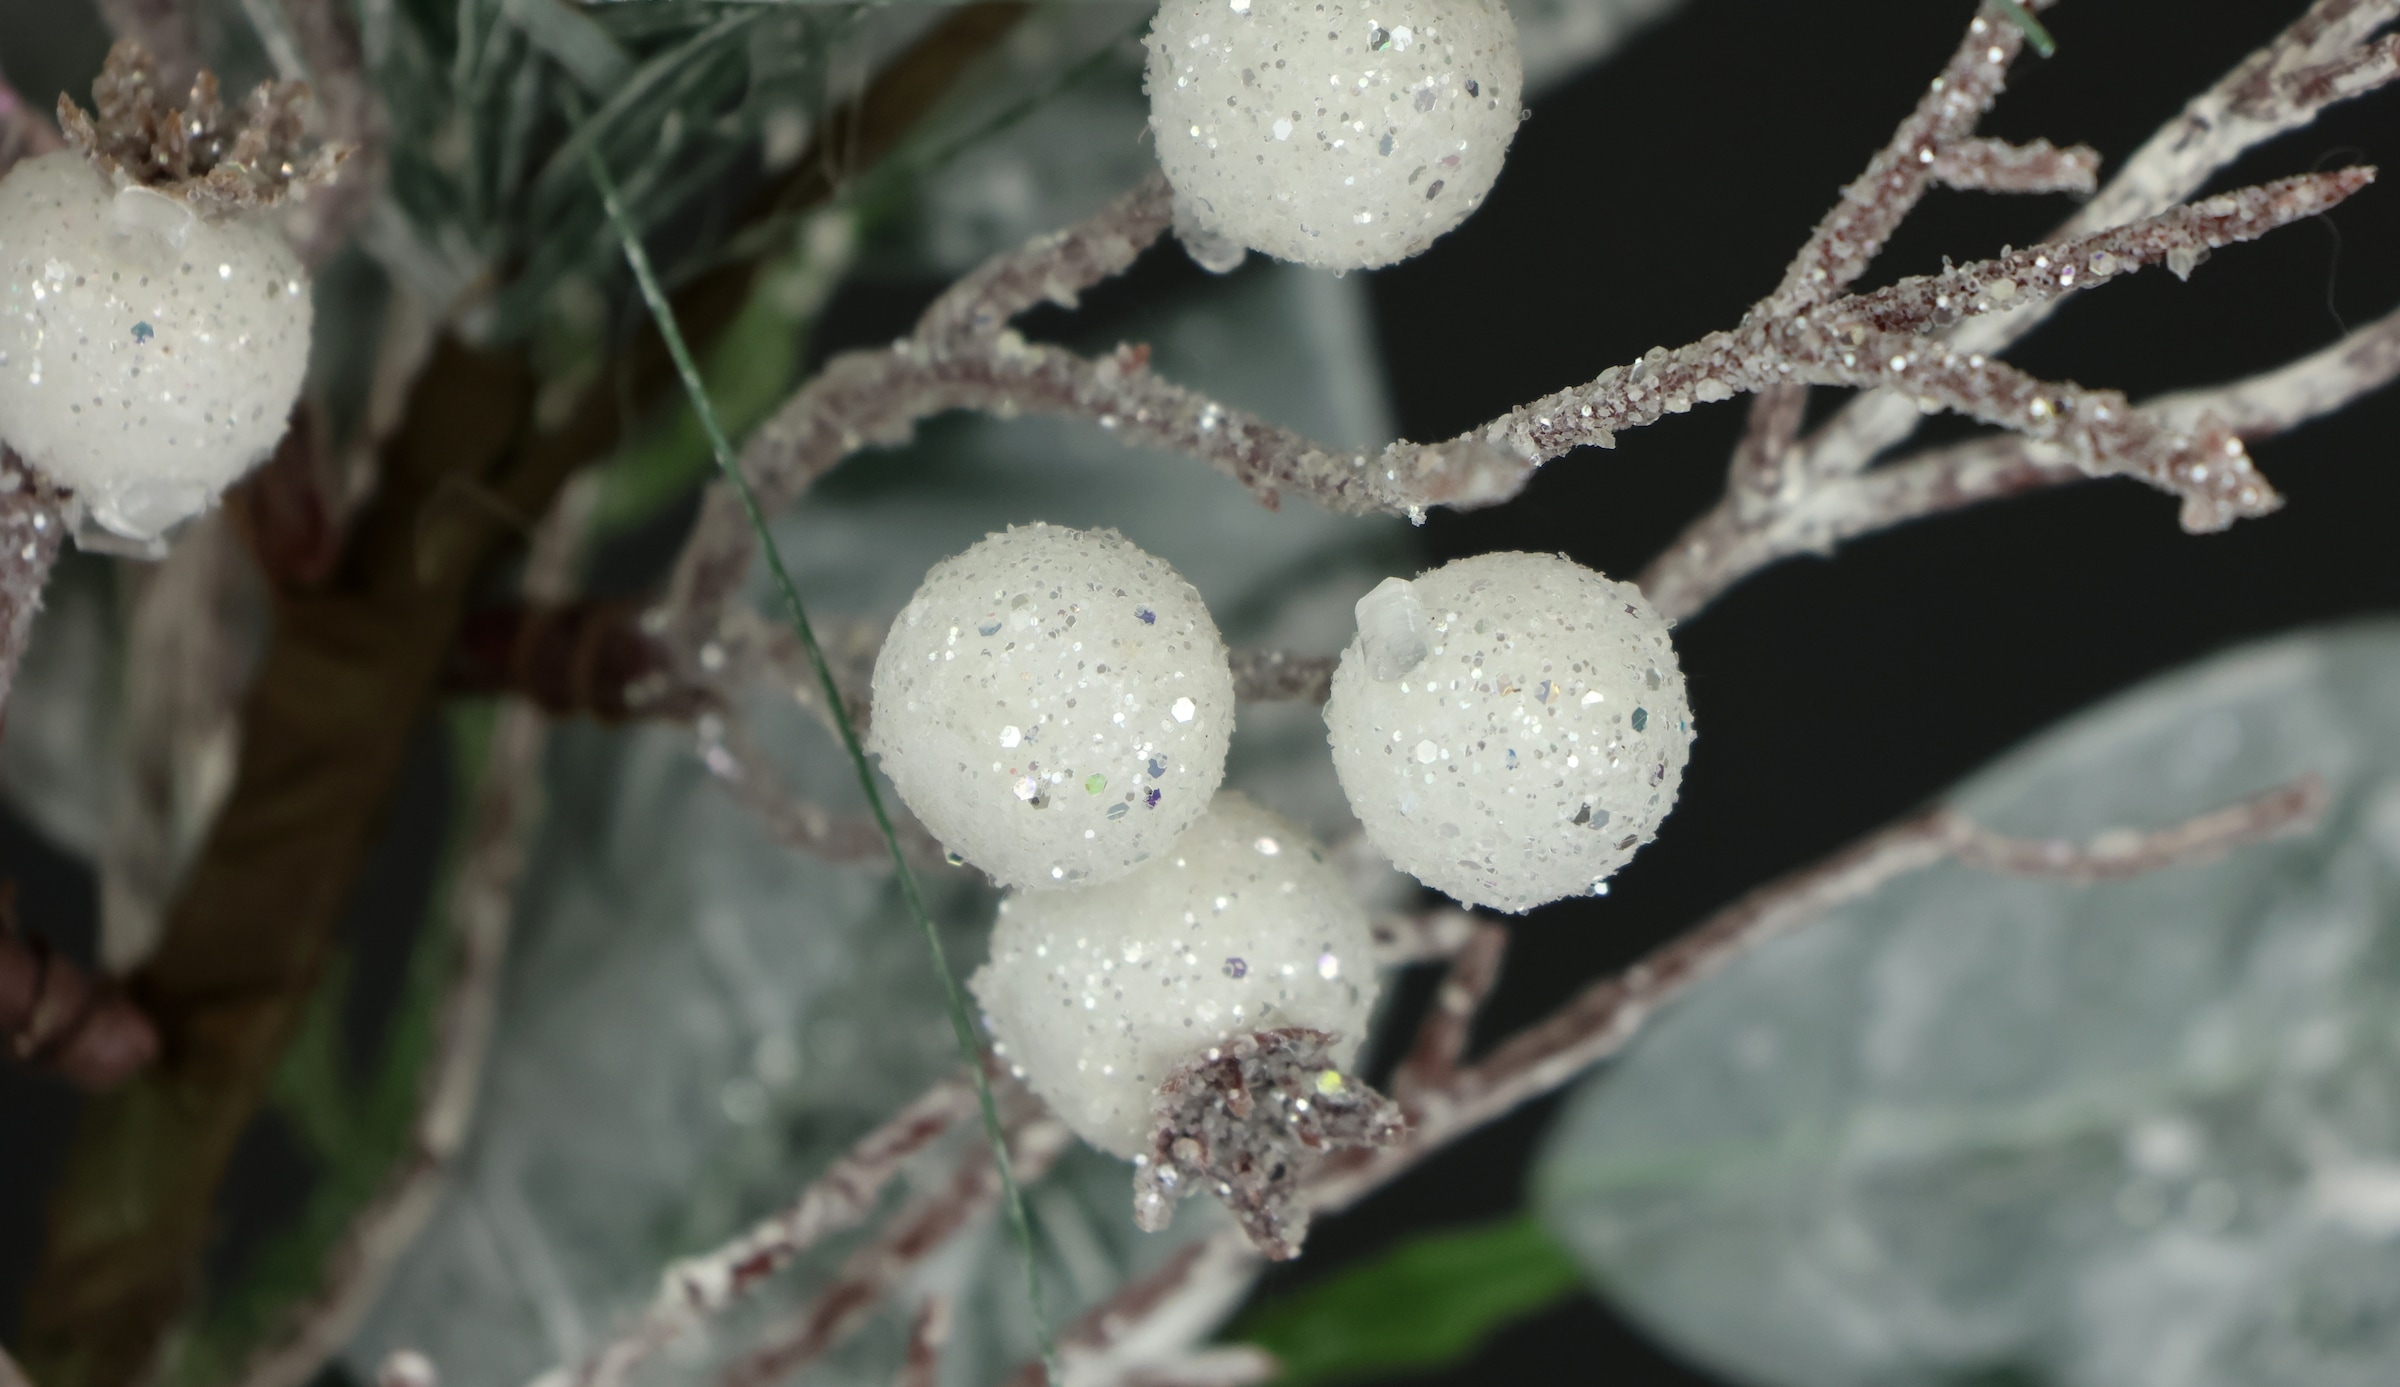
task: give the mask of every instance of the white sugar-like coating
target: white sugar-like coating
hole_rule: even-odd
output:
[[[174,197],[143,187],[118,188],[74,151],[19,162],[0,185],[0,439],[74,494],[102,526],[132,538],[149,539],[201,510],[277,445],[306,372],[312,307],[305,273],[281,234],[262,217],[209,221]]]
[[[1114,533],[1035,524],[993,535],[932,569],[885,639],[873,676],[873,742],[884,769],[910,808],[949,849],[1007,886],[1038,888],[1106,881],[1167,847],[1204,811],[1221,780],[1235,711],[1227,650],[1198,593],[1168,565]]]
[[[1165,854],[1117,881],[1076,891],[1013,894],[1001,903],[989,962],[969,981],[1006,1059],[1069,1125],[1097,1147],[1132,1157],[1146,1142],[1153,1093],[1172,1070],[1238,1033],[1298,1026],[1334,1034],[1336,1061],[1347,1066],[1357,1053],[1378,992],[1368,921],[1340,873],[1303,831],[1230,790]]]
[[[1686,691],[1666,625],[1637,590],[1554,555],[1494,553],[1457,560],[1409,581],[1388,580],[1358,604],[1359,634],[1338,663],[1325,713],[1337,774],[1371,842],[1402,870],[1463,902],[1517,912],[1595,888],[1653,837],[1675,800],[1693,736]]]
[[[1375,268],[1413,256],[1469,216],[1493,186],[1521,116],[1521,66],[1513,23],[1502,0],[1165,0],[1147,40],[1151,122],[1160,161],[1188,222],[1271,256],[1334,269]]]

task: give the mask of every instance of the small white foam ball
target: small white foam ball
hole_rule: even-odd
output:
[[[883,768],[909,807],[944,845],[1006,886],[1040,888],[1108,880],[1167,847],[1203,812],[1221,781],[1234,717],[1234,692],[1226,648],[1199,594],[1172,568],[1115,533],[1036,524],[997,533],[934,567],[888,633],[874,669],[872,738]]]
[[[1516,912],[1596,888],[1651,838],[1674,803],[1693,737],[1685,686],[1665,622],[1637,590],[1557,556],[1508,552],[1459,559],[1410,580],[1388,579],[1357,605],[1359,632],[1338,663],[1325,712],[1337,775],[1371,842],[1402,870],[1463,902]]]
[[[175,197],[144,187],[119,188],[78,153],[66,150],[18,163],[0,185],[0,439],[76,497],[101,526],[146,541],[203,509],[275,448],[307,370],[312,304],[305,273],[282,235],[262,217],[209,220]]]
[[[1146,1146],[1153,1093],[1173,1070],[1240,1032],[1299,1026],[1337,1035],[1336,1061],[1346,1067],[1358,1051],[1379,990],[1368,922],[1341,874],[1304,831],[1228,790],[1171,850],[1119,880],[1077,891],[1014,894],[1002,901],[989,961],[969,982],[1006,1059],[1065,1122],[1098,1147],[1129,1158]]]
[[[1468,217],[1492,188],[1521,117],[1522,77],[1514,26],[1503,0],[1326,0],[1165,0],[1147,40],[1151,122],[1159,157],[1185,220],[1270,256],[1333,269],[1375,268],[1413,256]]]

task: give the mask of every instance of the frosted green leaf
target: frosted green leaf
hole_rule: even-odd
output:
[[[1941,867],[1906,879],[1748,957],[1663,1018],[1620,1066],[1589,1083],[1562,1118],[1538,1173],[1539,1208],[1608,1296],[1667,1342],[1740,1381],[1796,1387],[2023,1382],[2054,1387],[2383,1387],[2400,1361],[2400,806],[2400,622],[2382,621],[2257,644],[2168,676],[2068,721],[1964,784],[1950,802],[2009,834],[2090,836],[2121,825],[2162,825],[2316,770],[2328,778],[2333,806],[2315,834],[2242,849],[2220,861],[2087,888]]]

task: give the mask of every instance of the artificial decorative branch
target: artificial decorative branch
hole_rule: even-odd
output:
[[[895,1378],[895,1387],[938,1387],[942,1352],[949,1338],[952,1318],[952,1303],[947,1296],[934,1295],[926,1298],[913,1320],[901,1368]]]
[[[2236,848],[2307,830],[2320,820],[2328,801],[2323,783],[2313,776],[2158,831],[2112,831],[2085,842],[2015,839],[1994,833],[1952,810],[1935,809],[1872,835],[1839,854],[1749,894],[1624,972],[1603,980],[1493,1049],[1483,1060],[1411,1090],[1412,1129],[1397,1146],[1339,1154],[1312,1172],[1304,1192],[1307,1207],[1320,1215],[1349,1207],[1440,1150],[1618,1053],[1665,1007],[1740,957],[1902,876],[1950,861],[1988,870],[2082,881],[2130,875],[2211,860]],[[1141,1366],[1193,1344],[1212,1330],[1263,1263],[1239,1232],[1228,1231],[1194,1244],[1167,1265],[1091,1311],[1059,1341],[1060,1360],[1079,1384],[1130,1384]],[[1446,1050],[1456,1011],[1438,1005],[1415,1051]],[[1483,962],[1462,957],[1452,978],[1469,997],[1480,979],[1456,975]],[[1011,1387],[1032,1387],[1038,1364],[1013,1378]],[[1496,962],[1498,943],[1478,943]]]
[[[1737,452],[1725,500],[1689,528],[1639,577],[1640,584],[1662,613],[1679,616],[1695,613],[1743,578],[1789,556],[1830,553],[1841,542],[1982,502],[2085,480],[2055,446],[2013,434],[2000,434],[1934,449],[1857,473],[1811,474],[1787,495],[1778,490],[1776,468],[1786,451],[1754,464]],[[2400,309],[2303,358],[2225,386],[2161,396],[2136,406],[2167,430],[2188,431],[2211,419],[2245,440],[2269,438],[2336,411],[2400,378]],[[1776,396],[1762,395],[1752,416],[1755,424]]]
[[[1394,443],[1377,459],[1323,447],[1154,376],[1144,348],[1128,346],[1095,360],[1021,338],[1007,324],[1037,302],[1073,306],[1081,292],[1123,271],[1172,221],[1164,179],[1154,178],[1079,226],[1041,237],[960,280],[892,348],[837,356],[749,441],[741,465],[767,509],[782,508],[851,452],[904,440],[919,420],[952,409],[1083,417],[1129,443],[1184,452],[1229,473],[1269,502],[1296,490],[1332,510],[1422,513],[1428,505],[1483,506],[1514,496],[1537,466],[1582,445],[1612,447],[1619,432],[1743,392],[1770,392],[1729,505],[1749,526],[1790,506],[1800,480],[1831,468],[1813,444],[1799,469],[1784,458],[1806,385],[1840,385],[1907,399],[1910,409],[1949,410],[2014,432],[2084,475],[2131,475],[2180,498],[2185,528],[2205,531],[2272,510],[2280,500],[2251,464],[2238,431],[2206,415],[2172,428],[2111,392],[2037,380],[1968,345],[1974,321],[2027,323],[2047,304],[2150,263],[2187,273],[2208,249],[2254,237],[2337,204],[2372,179],[2366,168],[2302,176],[2174,207],[2196,184],[2191,156],[2152,145],[2090,207],[2053,242],[1867,295],[1842,295],[1935,181],[2019,192],[2083,186],[2094,164],[2088,151],[2001,145],[1973,134],[2025,40],[2016,25],[1980,15],[1917,107],[1812,234],[1777,288],[1734,328],[1673,351],[1661,348],[1441,444]],[[2400,71],[2400,46],[2366,39],[2392,0],[2323,0],[2235,87],[2255,137],[2308,120],[2323,104],[2371,89]],[[729,492],[717,487],[706,501],[663,603],[648,618],[685,668],[715,636],[751,559],[751,536]],[[2247,143],[2215,136],[2203,175]]]
[[[911,1271],[925,1263],[966,1229],[991,1214],[1004,1192],[989,1151],[977,1144],[963,1154],[945,1185],[901,1208],[882,1233],[847,1257],[832,1283],[814,1299],[766,1331],[761,1342],[726,1366],[718,1376],[718,1387],[770,1387],[824,1357],[855,1333]],[[1039,1179],[1077,1140],[1065,1125],[1045,1115],[1022,1091],[1013,1091],[1009,1144],[1011,1165],[1024,1182]]]
[[[567,1380],[575,1387],[615,1387],[638,1365],[706,1319],[716,1315],[820,1241],[865,1221],[903,1165],[976,1112],[972,1087],[956,1079],[941,1082],[863,1138],[787,1206],[719,1249],[669,1266],[658,1296],[634,1325],[574,1367]]]

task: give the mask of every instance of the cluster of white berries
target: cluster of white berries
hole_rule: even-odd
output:
[[[0,186],[0,440],[72,494],[96,522],[119,535],[146,541],[206,508],[230,484],[267,457],[283,434],[306,369],[312,309],[306,276],[282,234],[257,214],[206,216],[172,192],[110,177],[79,151],[63,151],[20,162]]]
[[[1336,1064],[1354,1056],[1379,990],[1365,915],[1307,834],[1219,785],[1235,717],[1226,649],[1197,593],[1167,565],[1114,534],[1035,524],[994,535],[935,568],[893,625],[874,670],[874,747],[900,795],[954,855],[1007,885],[988,963],[971,982],[1003,1054],[1062,1117],[1092,1144],[1129,1157],[1145,1150],[1162,1082],[1242,1034],[1296,1028],[1333,1035]],[[1338,665],[1326,714],[1336,771],[1370,841],[1404,871],[1462,901],[1516,911],[1596,888],[1652,834],[1673,803],[1692,737],[1683,683],[1665,625],[1637,591],[1555,556],[1506,553],[1459,560],[1409,581],[1390,579],[1358,603],[1359,632]]]
[[[1339,270],[1384,266],[1412,256],[1463,221],[1492,189],[1522,114],[1521,66],[1514,27],[1503,0],[1164,0],[1147,41],[1151,127],[1188,241],[1220,239],[1279,258]]]

